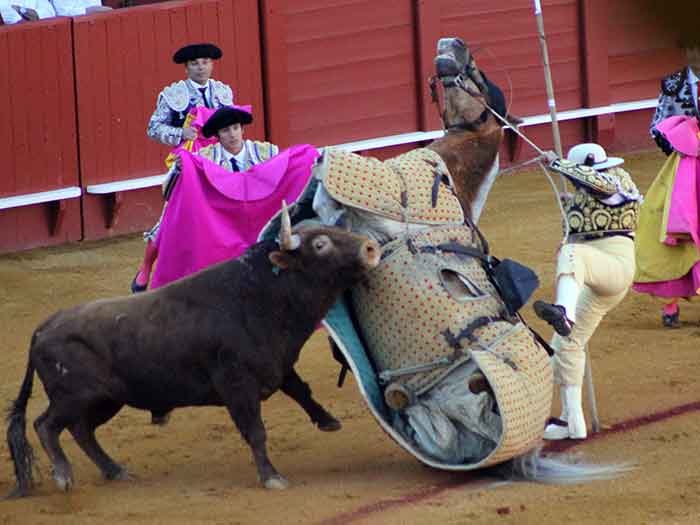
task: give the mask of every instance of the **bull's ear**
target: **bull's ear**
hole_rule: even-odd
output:
[[[289,259],[288,254],[282,251],[272,251],[268,256],[271,263],[275,266],[283,270],[289,268]]]

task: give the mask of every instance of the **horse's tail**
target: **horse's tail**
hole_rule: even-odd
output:
[[[7,431],[7,439],[8,445],[14,465],[17,486],[8,497],[17,497],[26,496],[33,484],[32,476],[33,466],[33,450],[26,437],[26,413],[27,403],[32,391],[35,368],[30,357],[24,379],[18,396],[10,408],[7,419],[8,426]]]
[[[541,446],[527,453],[512,459],[496,467],[497,473],[507,479],[514,481],[533,481],[554,484],[566,484],[585,483],[594,481],[615,479],[636,468],[633,463],[601,464],[582,462],[572,455],[563,453],[543,454]]]

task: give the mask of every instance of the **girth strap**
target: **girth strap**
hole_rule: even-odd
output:
[[[456,352],[462,350],[461,340],[465,338],[471,343],[476,343],[478,339],[473,332],[477,329],[487,325],[493,322],[505,320],[500,314],[497,316],[485,316],[479,317],[470,323],[455,336],[450,329],[447,329],[441,333],[450,347],[452,347]]]

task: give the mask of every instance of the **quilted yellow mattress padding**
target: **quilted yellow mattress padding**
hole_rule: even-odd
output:
[[[325,188],[334,199],[345,205],[367,211],[398,221],[429,225],[464,224],[464,212],[455,194],[452,180],[442,158],[431,150],[420,148],[385,161],[331,148],[326,150],[316,170],[321,170]]]

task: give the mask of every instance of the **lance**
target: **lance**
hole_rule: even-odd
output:
[[[563,153],[559,128],[557,114],[549,57],[545,35],[542,9],[540,0],[534,0],[534,8],[538,31],[538,38],[540,45],[543,60],[547,100],[552,124],[552,128],[554,149],[557,155],[563,159]],[[566,192],[566,182],[561,174],[560,177],[561,192]]]

